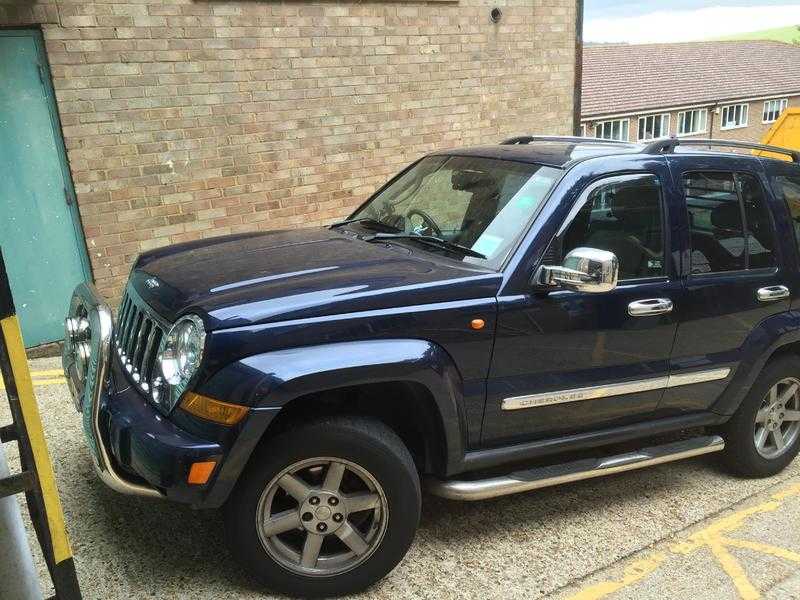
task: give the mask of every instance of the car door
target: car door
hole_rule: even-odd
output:
[[[762,320],[789,309],[793,275],[787,267],[795,258],[786,254],[776,238],[775,210],[785,210],[772,195],[759,161],[728,156],[724,158],[705,157],[699,167],[697,157],[675,155],[668,160],[676,183],[683,193],[686,248],[684,266],[685,294],[671,362],[672,379],[687,384],[667,389],[660,409],[672,411],[698,411],[710,408],[724,390],[741,359],[746,340]]]
[[[647,171],[607,176],[577,184],[577,201],[553,212],[555,234],[548,243],[544,263],[557,265],[572,248],[588,247],[615,252],[620,262],[620,280],[616,288],[603,294],[529,287],[520,293],[515,290],[500,294],[496,340],[488,383],[482,442],[485,446],[542,438],[644,419],[657,409],[665,386],[678,313],[673,303],[682,290],[672,259],[671,211],[667,208],[667,191],[662,184],[670,178],[663,161],[650,161]],[[663,307],[647,314],[636,307],[652,307],[656,301]],[[561,192],[561,197],[576,198],[575,189]]]

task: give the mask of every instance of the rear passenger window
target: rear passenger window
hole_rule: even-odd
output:
[[[691,274],[714,273],[775,266],[774,237],[762,188],[757,179],[753,175],[713,172],[686,173],[683,178],[690,231],[691,251]]]
[[[664,275],[663,244],[663,215],[660,185],[656,177],[647,175],[643,176],[622,176],[598,185],[590,191],[587,198],[563,234],[562,255],[577,247],[587,247],[614,252],[619,262],[619,279],[634,279]]]

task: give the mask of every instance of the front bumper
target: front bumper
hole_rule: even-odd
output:
[[[196,462],[215,461],[219,470],[224,450],[220,444],[202,439],[180,428],[154,408],[152,404],[128,383],[118,361],[112,359],[109,379],[101,396],[99,414],[100,434],[114,464],[129,478],[140,478],[169,499],[196,505],[201,503],[216,474],[212,473],[212,480],[204,485],[189,485],[187,479],[191,466]]]
[[[65,374],[77,409],[82,413],[84,433],[99,477],[109,487],[121,493],[151,497],[163,497],[199,505],[210,484],[188,485],[187,477],[191,464],[197,461],[214,460],[220,462],[224,450],[219,444],[202,440],[179,428],[161,414],[129,384],[111,355],[110,349],[113,326],[111,311],[90,284],[80,284],[74,292],[66,325],[67,332],[62,358]]]

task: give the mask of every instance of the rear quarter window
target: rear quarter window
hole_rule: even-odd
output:
[[[780,175],[772,177],[772,183],[774,192],[778,198],[782,198],[788,207],[793,224],[795,235],[795,241],[800,248],[800,174],[795,175]]]

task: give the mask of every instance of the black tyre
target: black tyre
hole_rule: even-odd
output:
[[[226,534],[232,553],[252,573],[274,591],[297,596],[335,596],[361,591],[382,578],[394,568],[407,552],[419,524],[421,497],[419,477],[408,449],[392,430],[378,421],[353,417],[335,417],[321,420],[284,432],[257,449],[225,507]]]
[[[758,377],[736,413],[722,428],[721,432],[726,442],[723,460],[727,467],[736,474],[746,477],[769,477],[782,471],[795,457],[800,449],[800,357],[784,356],[769,362]]]

